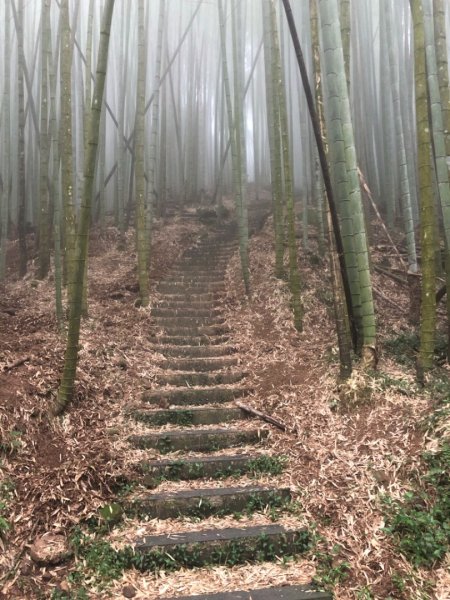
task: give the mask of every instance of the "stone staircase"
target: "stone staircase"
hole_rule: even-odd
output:
[[[129,408],[126,415],[136,423],[137,432],[129,435],[129,443],[140,449],[152,449],[153,459],[141,462],[142,485],[150,489],[136,495],[130,502],[129,511],[139,517],[157,519],[222,517],[241,513],[250,508],[257,510],[275,507],[281,510],[291,499],[291,489],[255,483],[230,487],[216,487],[213,480],[231,476],[241,477],[269,472],[273,465],[282,465],[281,460],[263,451],[262,446],[269,433],[269,427],[251,419],[233,403],[234,399],[249,393],[240,357],[220,308],[220,297],[224,290],[224,275],[227,263],[236,246],[234,231],[227,229],[209,236],[184,254],[179,263],[157,289],[161,301],[152,311],[158,333],[151,338],[152,348],[162,355],[164,372],[156,381],[158,387],[143,395],[140,403]],[[142,565],[151,556],[166,556],[177,568],[264,561],[301,554],[309,548],[310,534],[303,526],[294,529],[278,524],[262,526],[240,526],[212,529],[202,529],[200,520],[198,530],[140,537],[135,543],[134,552],[142,557]],[[317,591],[308,586],[287,586],[251,591],[201,595],[189,597],[207,600],[305,600],[332,599],[330,594]],[[158,485],[168,481],[187,481],[186,487],[167,492],[157,492]],[[154,459],[155,450],[162,458]]]

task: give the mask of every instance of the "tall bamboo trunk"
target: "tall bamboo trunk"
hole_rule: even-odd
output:
[[[60,85],[61,101],[61,162],[62,194],[64,229],[64,250],[65,278],[68,288],[69,313],[73,296],[76,245],[76,218],[74,193],[72,115],[72,60],[73,50],[69,18],[69,5],[68,0],[61,0],[61,32],[62,36],[61,41]]]
[[[433,177],[430,148],[432,143],[430,131],[426,73],[424,20],[421,0],[410,0],[414,27],[415,72],[416,112],[419,178],[420,216],[420,228],[422,255],[422,283],[420,321],[420,348],[417,363],[417,375],[419,382],[424,382],[425,372],[432,367],[436,332],[436,297],[435,293],[436,277],[435,249],[436,245],[435,232],[435,205],[433,195]]]
[[[19,248],[19,275],[23,277],[27,271],[27,263],[28,257],[27,253],[26,232],[26,183],[25,152],[25,102],[24,91],[25,61],[23,31],[23,13],[24,9],[23,0],[19,0],[16,26],[17,32],[18,54],[18,226]]]
[[[88,136],[89,141],[85,158],[83,196],[81,200],[79,229],[78,230],[78,249],[76,262],[74,295],[69,318],[69,325],[64,367],[61,382],[56,401],[52,408],[52,415],[60,415],[72,400],[77,366],[80,331],[83,282],[88,246],[89,230],[96,158],[101,114],[107,67],[111,24],[114,6],[114,0],[106,0],[101,27],[94,93],[89,121]]]
[[[137,263],[140,300],[142,306],[147,306],[149,301],[149,290],[147,266],[148,249],[146,208],[145,177],[144,169],[145,161],[144,149],[145,131],[145,94],[146,86],[145,67],[146,63],[145,56],[145,43],[144,0],[139,0],[138,7],[138,65],[136,111],[135,128],[135,165],[136,229]]]
[[[1,139],[3,154],[2,172],[3,178],[3,186],[1,191],[0,210],[0,281],[4,280],[6,273],[6,256],[8,229],[10,191],[10,143],[11,139],[10,120],[10,67],[8,55],[10,40],[10,2],[5,2],[4,49],[4,77],[3,98],[2,121],[2,128],[3,132]]]
[[[300,277],[297,260],[297,254],[292,173],[288,127],[286,93],[284,82],[284,76],[281,65],[281,57],[279,40],[276,22],[276,14],[274,2],[271,0],[270,4],[272,49],[272,69],[273,83],[272,87],[277,93],[273,103],[279,105],[279,123],[282,154],[284,194],[285,194],[287,225],[287,234],[289,265],[289,285],[291,293],[291,300],[294,318],[294,326],[298,331],[302,331],[303,325],[303,308],[300,295]]]

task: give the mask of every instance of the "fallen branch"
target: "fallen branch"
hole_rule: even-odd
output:
[[[286,425],[282,422],[278,420],[247,405],[246,405],[239,401],[236,401],[235,404],[236,406],[244,411],[265,421],[275,426],[283,431],[286,431]]]
[[[374,286],[373,287],[372,285],[374,294],[378,296],[382,299],[387,302],[393,307],[397,309],[399,308],[399,305],[388,297],[382,292]]]
[[[445,285],[441,287],[436,294],[436,303],[439,303],[445,295],[446,295],[447,291],[446,285]]]
[[[376,204],[373,197],[372,193],[364,176],[359,167],[358,168],[358,173],[361,186],[366,194],[379,221],[390,243],[406,272],[408,270],[405,262],[402,255],[397,247],[388,230],[383,220]]]
[[[390,278],[394,281],[402,285],[407,285],[407,280],[395,274],[384,268],[377,265],[374,266],[375,271],[376,271]]]
[[[27,356],[16,360],[12,363],[5,365],[4,370],[5,371],[10,371],[17,367],[21,366],[22,365],[26,362],[30,360],[30,356]]]

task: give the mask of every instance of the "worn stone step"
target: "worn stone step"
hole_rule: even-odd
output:
[[[147,536],[136,540],[134,550],[135,554],[145,554],[141,563],[142,570],[155,569],[154,561],[159,559],[162,564],[167,564],[168,560],[173,561],[170,568],[193,567],[198,567],[206,565],[222,565],[275,560],[279,557],[302,554],[310,548],[310,536],[308,531],[304,529],[296,530],[288,530],[278,525],[239,528],[214,529],[165,535]]]
[[[171,293],[164,293],[164,297],[165,301],[170,302],[188,302],[193,305],[199,302],[211,302],[215,303],[219,300],[221,296],[221,292],[213,292],[187,293],[185,289]]]
[[[247,419],[248,413],[236,407],[221,407],[201,408],[193,407],[188,409],[163,409],[159,410],[155,409],[135,408],[128,411],[129,416],[137,421],[145,423],[149,425],[160,426],[167,424],[177,424],[183,426],[188,426],[204,424],[217,424],[239,420]]]
[[[203,488],[183,490],[173,492],[149,493],[143,494],[133,500],[127,508],[127,512],[147,516],[152,519],[168,519],[180,517],[201,517],[206,518],[213,515],[219,516],[242,512],[246,510],[254,512],[261,512],[267,507],[280,508],[288,503],[291,498],[290,488],[281,488],[258,486],[249,486],[214,488]]]
[[[221,257],[209,257],[206,252],[204,254],[184,257],[183,261],[179,265],[179,270],[203,271],[207,273],[213,271],[218,271],[225,270],[232,254]]]
[[[175,405],[198,405],[216,403],[224,403],[229,402],[236,398],[244,396],[251,392],[251,388],[241,387],[223,387],[218,386],[214,387],[199,389],[188,389],[156,390],[145,392],[142,397],[142,401],[147,403],[160,405],[164,404],[168,406]]]
[[[225,268],[216,268],[214,267],[204,268],[195,264],[191,262],[187,262],[182,264],[175,268],[171,269],[170,273],[176,276],[183,277],[187,275],[204,276],[208,276],[212,275],[218,277],[220,276],[223,277],[225,272]]]
[[[231,331],[229,327],[225,325],[194,325],[190,326],[176,325],[168,325],[164,327],[167,336],[173,336],[187,337],[216,336],[222,336],[227,334]]]
[[[207,284],[212,283],[223,282],[224,274],[213,274],[211,273],[202,275],[197,273],[193,272],[189,274],[176,274],[172,272],[164,279],[164,283],[171,283],[183,285],[188,285]]]
[[[220,282],[204,283],[206,282],[195,283],[193,282],[189,283],[181,282],[177,283],[165,282],[161,283],[157,288],[158,292],[166,294],[181,292],[187,295],[191,293],[209,293],[223,289],[224,284],[221,280]]]
[[[232,428],[228,429],[220,428],[215,429],[199,429],[195,430],[189,429],[172,430],[138,435],[133,435],[128,438],[129,441],[134,447],[143,449],[152,448],[157,450],[162,453],[166,453],[178,451],[208,452],[224,448],[238,447],[242,445],[252,444],[256,444],[262,441],[268,436],[268,429],[238,429]]]
[[[288,586],[263,588],[246,591],[228,592],[224,592],[191,596],[173,597],[166,600],[333,600],[333,595],[328,592],[318,591],[313,585],[300,585],[296,586]]]
[[[234,252],[237,248],[237,244],[230,244],[221,242],[217,240],[211,243],[203,243],[195,247],[185,250],[187,251],[183,254],[183,258],[189,257],[205,257],[205,256],[211,260],[211,258],[222,257],[227,257]]]
[[[168,357],[177,357],[204,358],[225,357],[237,353],[238,349],[234,346],[230,345],[208,346],[198,346],[200,345],[184,346],[153,345],[151,349]]]
[[[234,245],[227,244],[224,246],[221,242],[217,241],[217,243],[206,244],[202,244],[194,248],[188,249],[183,255],[183,259],[196,257],[205,258],[208,260],[212,261],[215,259],[227,258],[238,248]]]
[[[180,297],[169,299],[168,300],[166,296],[163,301],[159,302],[156,308],[159,309],[191,310],[209,310],[213,311],[220,310],[221,308],[214,299],[204,300],[187,300],[183,297],[179,298]]]
[[[178,373],[170,373],[158,375],[156,377],[156,382],[160,385],[187,386],[214,386],[222,384],[226,385],[236,383],[245,378],[247,374],[243,372],[205,373],[187,372],[182,372]]]
[[[234,357],[222,357],[220,358],[215,358],[211,359],[203,358],[193,358],[167,359],[161,366],[170,370],[177,371],[179,370],[184,371],[193,371],[200,372],[217,371],[222,369],[226,369],[239,364],[238,358]]]
[[[199,346],[206,347],[226,344],[230,339],[230,335],[172,335],[156,336],[150,337],[150,341],[155,342],[157,341],[159,344],[170,345],[185,347]]]
[[[182,306],[176,305],[152,308],[152,317],[175,318],[173,317],[182,318],[192,318],[196,319],[201,318],[214,318],[219,317],[219,309],[210,307],[206,308],[198,308],[188,307],[190,303],[185,303],[187,304]]]
[[[238,476],[246,474],[274,473],[278,474],[283,471],[285,459],[276,456],[243,454],[235,455],[220,455],[193,457],[175,460],[167,459],[144,461],[138,466],[144,475],[142,483],[153,487],[162,480],[193,480],[203,478],[222,478],[234,475]]]
[[[171,317],[155,316],[155,320],[158,325],[162,327],[177,327],[206,326],[211,327],[220,326],[225,323],[225,318],[217,315],[199,316],[180,316],[176,315]]]

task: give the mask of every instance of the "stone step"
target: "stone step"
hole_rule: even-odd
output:
[[[136,448],[145,449],[152,448],[157,450],[162,453],[166,453],[178,451],[210,452],[218,449],[236,447],[249,444],[256,444],[262,441],[268,436],[268,429],[231,429],[218,428],[216,429],[199,429],[173,430],[137,435],[133,435],[128,438],[129,442]]]
[[[224,246],[219,242],[216,244],[202,244],[196,247],[188,249],[183,255],[183,259],[201,258],[206,259],[213,263],[215,259],[227,259],[237,248],[236,246],[227,244]]]
[[[223,282],[224,276],[223,274],[213,274],[211,273],[203,275],[198,274],[194,272],[187,274],[176,274],[171,271],[169,275],[164,279],[164,283],[168,283],[184,285],[190,285],[205,284]]]
[[[225,325],[194,325],[190,326],[176,325],[169,325],[164,328],[166,335],[171,336],[189,337],[214,336],[222,336],[230,333],[230,328]]]
[[[219,316],[219,310],[216,308],[188,308],[189,303],[186,303],[186,306],[182,306],[176,305],[153,308],[151,313],[153,317],[174,318],[174,317],[181,318],[192,318],[196,319],[201,318],[213,318]]]
[[[222,307],[218,306],[216,302],[212,299],[204,301],[201,300],[197,301],[189,301],[184,298],[180,298],[166,299],[158,303],[158,305],[152,311],[159,309],[163,310],[167,309],[184,310],[190,310],[194,311],[199,310],[207,310],[214,311],[221,310]]]
[[[214,386],[223,384],[227,385],[237,383],[247,376],[247,373],[243,372],[205,373],[189,372],[182,372],[178,373],[170,373],[158,375],[156,377],[156,383],[160,385],[185,386]]]
[[[196,567],[207,565],[220,565],[262,562],[292,555],[296,555],[306,552],[310,546],[310,536],[308,531],[304,529],[296,530],[288,530],[278,525],[238,528],[214,529],[165,535],[147,536],[136,540],[134,550],[136,554],[144,555],[139,563],[141,570],[155,570],[155,560],[163,566],[172,561],[169,568]]]
[[[238,349],[234,346],[230,345],[208,346],[200,346],[196,345],[190,346],[179,346],[155,345],[151,348],[156,352],[160,353],[167,357],[179,357],[202,358],[209,358],[229,356],[238,352]]]
[[[190,316],[180,316],[176,315],[174,316],[155,316],[155,322],[162,327],[168,327],[211,326],[211,327],[223,325],[225,322],[225,318],[215,315],[202,316],[198,317]]]
[[[150,337],[150,341],[155,342],[157,341],[160,344],[177,346],[182,347],[190,347],[195,346],[202,347],[217,346],[225,344],[230,340],[230,336],[226,335],[217,335],[213,336],[201,335],[172,335],[156,336]]]
[[[288,586],[264,588],[246,591],[228,592],[224,592],[191,596],[173,597],[166,600],[333,600],[333,595],[328,592],[317,591],[317,589],[309,585]]]
[[[220,257],[227,257],[234,252],[237,248],[236,244],[223,243],[218,240],[211,243],[202,243],[195,247],[186,250],[183,255],[183,258],[189,258],[199,256],[204,257],[206,252],[209,259]]]
[[[207,273],[217,271],[225,270],[232,254],[216,258],[209,256],[206,252],[201,255],[197,254],[190,257],[186,255],[179,264],[179,270],[185,272],[186,270],[197,271],[203,271]]]
[[[142,401],[150,404],[159,405],[163,404],[168,406],[175,405],[198,405],[216,403],[224,403],[229,402],[236,398],[244,396],[251,392],[250,388],[240,387],[217,387],[198,389],[191,389],[155,390],[143,393]]]
[[[194,293],[208,293],[223,289],[224,283],[223,281],[209,283],[203,282],[194,283],[196,282],[162,282],[157,288],[158,292],[166,294],[181,292],[185,294]]]
[[[185,303],[187,302],[192,305],[196,304],[198,302],[208,302],[215,303],[220,298],[221,294],[220,292],[210,292],[190,293],[188,294],[185,290],[181,290],[173,293],[164,293],[164,300],[168,302],[181,302]]]
[[[128,412],[129,416],[135,420],[141,422],[154,426],[162,426],[166,424],[176,424],[182,426],[188,426],[204,424],[217,424],[239,420],[247,419],[248,413],[236,407],[228,407],[194,408],[187,409],[161,409],[163,410],[140,408],[131,409]]]
[[[168,359],[160,366],[169,370],[178,371],[188,371],[203,372],[216,371],[229,368],[239,364],[238,358],[234,357],[222,357],[213,359],[201,358],[190,358]]]
[[[223,277],[226,269],[212,267],[208,268],[203,268],[191,262],[187,262],[182,264],[175,268],[171,269],[170,273],[176,276],[185,277],[186,275],[205,276],[207,277],[211,275],[218,277]]]
[[[262,512],[266,507],[279,508],[286,505],[291,499],[290,489],[258,486],[227,487],[221,488],[203,488],[183,490],[173,492],[147,493],[133,499],[130,506],[126,509],[128,513],[137,514],[141,517],[145,515],[152,519],[169,519],[181,517],[190,517],[207,518],[213,515],[221,516],[241,512],[248,510],[252,512]]]
[[[167,459],[144,461],[138,466],[144,475],[142,483],[153,487],[162,480],[170,480],[174,481],[185,480],[193,480],[203,478],[223,478],[233,475],[238,476],[246,474],[275,473],[282,473],[284,463],[279,457],[266,455],[236,454],[238,455],[220,455],[193,457],[175,460]]]

